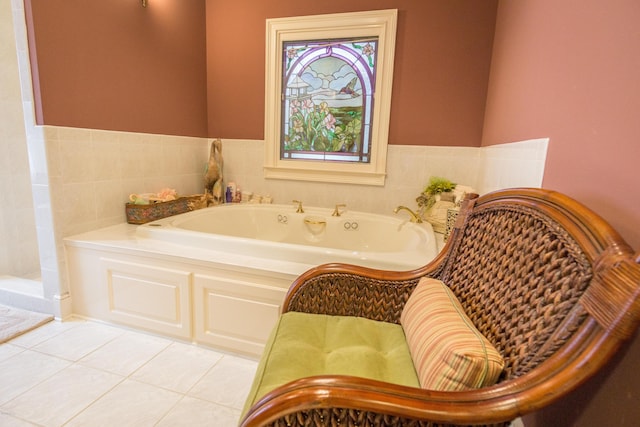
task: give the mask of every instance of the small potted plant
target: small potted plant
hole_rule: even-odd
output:
[[[445,178],[435,176],[430,178],[429,183],[425,188],[416,201],[420,209],[420,213],[422,214],[432,208],[436,201],[438,195],[450,193],[455,189],[456,184]],[[454,195],[450,194],[452,200],[453,202]]]
[[[428,184],[420,195],[416,200],[419,207],[419,216],[424,219],[432,225],[435,232],[444,233],[446,229],[447,213],[448,209],[453,207],[455,202],[455,195],[452,191],[456,188],[456,184],[446,178],[438,177],[431,177]]]

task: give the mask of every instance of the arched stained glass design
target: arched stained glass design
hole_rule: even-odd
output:
[[[397,20],[397,9],[343,13],[266,19],[265,82],[265,151],[263,172],[266,179],[277,179],[369,185],[385,185]]]
[[[364,39],[343,39],[283,42],[282,59],[281,128],[280,159],[293,159],[369,163],[371,159],[372,120],[375,97],[377,36]]]

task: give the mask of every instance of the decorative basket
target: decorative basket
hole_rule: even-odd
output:
[[[128,224],[142,224],[170,216],[187,212],[196,209],[198,204],[195,202],[200,200],[202,196],[198,195],[193,196],[179,197],[178,199],[165,202],[159,202],[147,204],[138,204],[126,203],[125,210]]]

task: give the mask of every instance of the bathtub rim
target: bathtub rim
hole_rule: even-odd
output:
[[[405,271],[421,267],[425,265],[438,255],[437,237],[430,223],[415,224],[406,219],[387,215],[356,211],[347,211],[340,218],[345,219],[354,218],[380,219],[401,226],[414,227],[426,241],[422,250],[385,252],[357,251],[318,246],[273,241],[217,234],[181,228],[174,225],[188,218],[206,215],[213,209],[242,209],[240,208],[282,210],[293,215],[313,216],[318,215],[331,218],[332,209],[317,207],[305,207],[305,212],[301,214],[295,212],[295,207],[290,205],[272,204],[246,204],[225,204],[197,210],[136,226],[135,236],[142,240],[149,239],[187,247],[195,246],[205,250],[220,251],[216,249],[209,249],[201,240],[210,240],[227,245],[226,250],[238,255],[242,255],[241,247],[248,244],[277,252],[281,248],[292,255],[290,259],[266,258],[276,261],[290,262],[312,266],[332,262],[362,265],[371,268]],[[321,253],[329,260],[318,263],[299,261],[301,253]],[[155,238],[158,234],[168,236],[167,240]],[[253,254],[247,257],[264,258]],[[186,238],[178,243],[180,236]]]

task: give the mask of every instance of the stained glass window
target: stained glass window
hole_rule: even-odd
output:
[[[263,170],[265,178],[384,186],[386,175],[387,153],[397,20],[397,9],[266,19],[265,82],[265,153]]]
[[[282,62],[281,124],[280,159],[314,160],[369,163],[371,159],[372,122],[376,79],[376,60],[378,36],[362,39],[340,39],[282,42]]]

